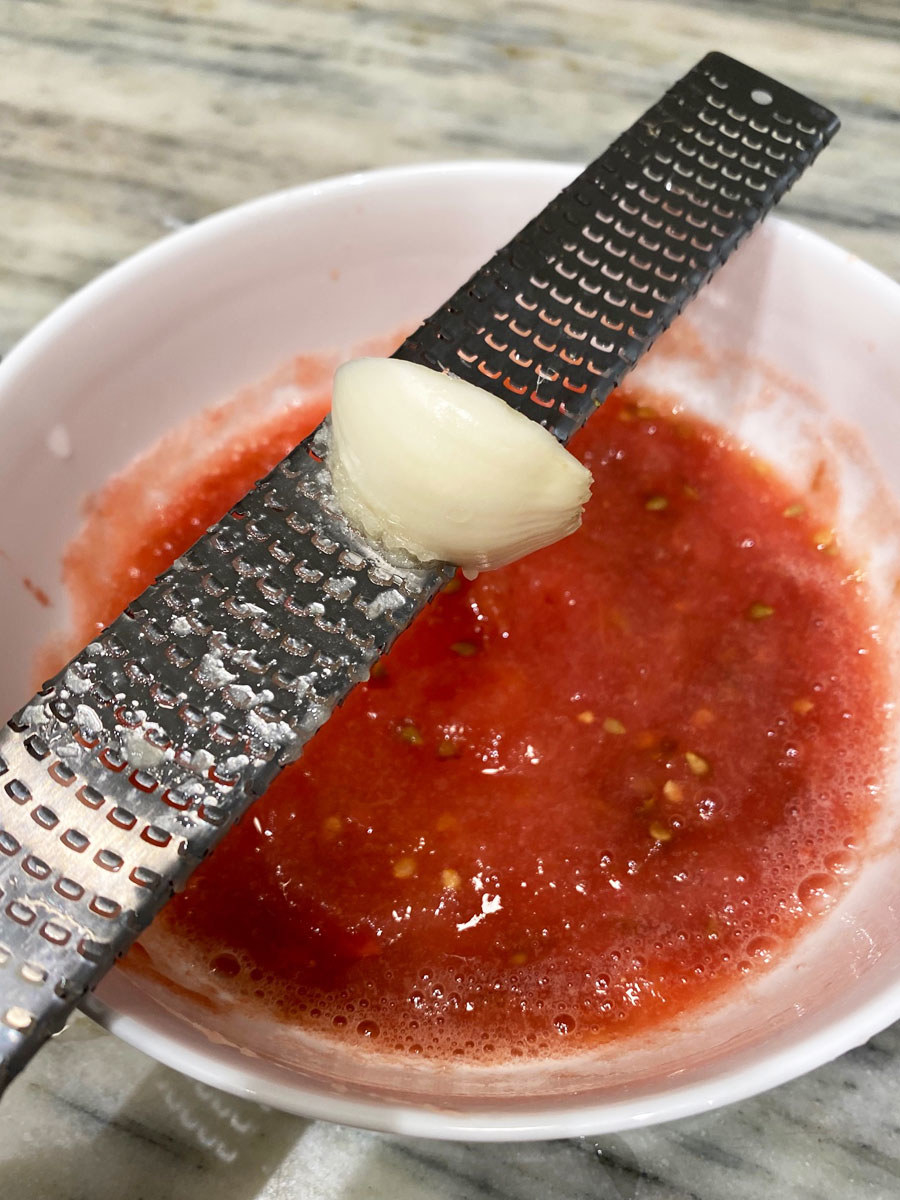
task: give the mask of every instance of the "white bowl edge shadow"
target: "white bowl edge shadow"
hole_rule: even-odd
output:
[[[49,529],[46,544],[32,548],[24,536],[13,555],[16,567],[44,577],[77,524],[77,513],[43,501],[49,480],[62,474],[77,495],[115,471],[186,411],[194,411],[260,377],[299,350],[357,341],[424,316],[573,175],[576,167],[549,163],[459,163],[392,169],[330,180],[279,193],[212,217],[137,254],[83,289],[42,322],[0,365],[0,402],[12,416],[13,461],[34,455],[52,419],[87,413],[88,432],[68,463],[52,462],[33,480],[35,528]],[[112,978],[82,1007],[116,1034],[160,1061],[214,1086],[298,1113],[397,1133],[482,1140],[525,1139],[604,1133],[665,1120],[739,1100],[801,1074],[859,1044],[900,1016],[900,949],[888,970],[878,954],[870,993],[843,1012],[811,1020],[795,1040],[783,1035],[690,1084],[664,1078],[660,1088],[604,1102],[590,1101],[587,1075],[580,1088],[542,1108],[540,1095],[522,1104],[481,1099],[466,1112],[463,1097],[436,1095],[431,1104],[390,1096],[342,1095],[305,1086],[291,1072],[206,1041],[190,1026],[153,1005],[141,1015],[137,990],[125,977]],[[865,328],[876,349],[864,351],[886,374],[875,390],[900,384],[898,353],[882,364],[900,309],[900,287],[830,244],[785,222],[771,220],[704,295],[706,319],[719,321],[730,280],[749,281],[766,300],[765,317],[739,340],[755,354],[780,337],[769,313],[809,333],[809,321],[829,320],[828,303],[841,310],[835,322],[844,330],[852,316],[860,328],[845,335],[845,346]],[[47,629],[8,579],[15,617],[33,633],[9,673],[10,707],[24,696],[22,675]],[[856,373],[830,349],[820,370],[813,350],[790,361],[814,390],[849,388]],[[872,456],[898,494],[900,465],[891,463],[891,440],[900,427],[878,428],[878,396],[852,414],[868,421]],[[110,376],[124,369],[134,401],[127,420],[106,420],[112,434],[99,449],[90,435],[97,413],[110,419],[116,386],[96,368],[106,350]],[[187,404],[151,405],[175,361]],[[800,314],[790,282],[800,271],[819,283]],[[328,300],[302,326],[292,310],[311,289]],[[774,245],[793,265],[777,277],[782,295],[771,295],[771,250]],[[845,903],[822,924],[821,931],[847,924],[866,929]],[[410,239],[417,251],[385,284],[384,262],[401,262]],[[840,297],[823,301],[825,280],[840,281]],[[848,973],[865,972],[864,955],[847,958]],[[44,402],[25,411],[24,399],[33,388]],[[133,1009],[119,1012],[102,1000],[105,995]],[[788,964],[803,963],[806,941]],[[177,278],[180,293],[165,307]],[[900,906],[896,891],[885,912]],[[80,461],[92,466],[78,477]]]

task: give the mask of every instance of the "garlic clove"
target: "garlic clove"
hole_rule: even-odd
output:
[[[438,560],[457,564],[469,573],[502,566],[573,532],[580,525],[582,509],[590,495],[591,475],[549,432],[486,391],[446,373],[403,360],[364,358],[344,363],[335,374],[332,414],[332,447],[329,460],[336,497],[351,523],[387,550],[426,562]]]

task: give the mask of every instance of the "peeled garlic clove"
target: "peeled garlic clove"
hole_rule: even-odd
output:
[[[548,431],[477,386],[418,364],[396,359],[361,358],[342,365],[335,374],[332,414],[332,449],[329,460],[336,497],[351,523],[390,552],[402,552],[421,561],[439,560],[457,564],[469,573],[502,566],[570,534],[579,526],[592,481],[590,472],[562,447]]]

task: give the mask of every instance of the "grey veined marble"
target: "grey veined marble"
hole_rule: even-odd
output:
[[[451,1143],[389,1137],[284,1115],[223,1094],[158,1065],[79,1018],[38,1057],[7,1093],[0,1130],[0,1199],[8,1200],[247,1200],[667,1200],[892,1200],[900,1194],[900,1027],[893,1028],[835,1063],[763,1096],[714,1113],[628,1134],[519,1145]]]
[[[664,0],[456,0],[400,0],[86,0],[0,0],[0,353],[75,288],[112,263],[185,222],[270,190],[340,172],[394,163],[465,157],[532,157],[587,161],[709,48],[734,52],[832,106],[845,121],[841,138],[791,196],[783,209],[900,278],[900,9],[895,0],[783,0],[675,2]]]
[[[339,172],[394,163],[465,157],[588,159],[709,48],[728,50],[824,101],[843,116],[844,132],[787,201],[783,210],[900,279],[900,4],[895,0],[702,0],[492,0],[318,0],[0,0],[0,352],[4,352],[46,312],[106,267],[183,223],[266,191]],[[176,1075],[79,1018],[39,1056],[7,1094],[0,1119],[0,1200],[382,1200],[759,1200],[885,1200],[900,1196],[900,1033],[897,1028],[803,1079],[731,1108],[658,1128],[605,1138],[500,1146],[403,1140],[300,1120],[219,1093]]]

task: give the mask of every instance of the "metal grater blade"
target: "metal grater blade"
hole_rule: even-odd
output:
[[[400,570],[352,531],[334,502],[326,463],[327,423],[303,443],[0,730],[0,1087],[14,1076],[237,820],[453,572],[450,566]],[[447,369],[490,390],[566,441],[751,228],[761,219],[838,129],[830,111],[724,55],[710,53],[406,341],[397,356]]]

